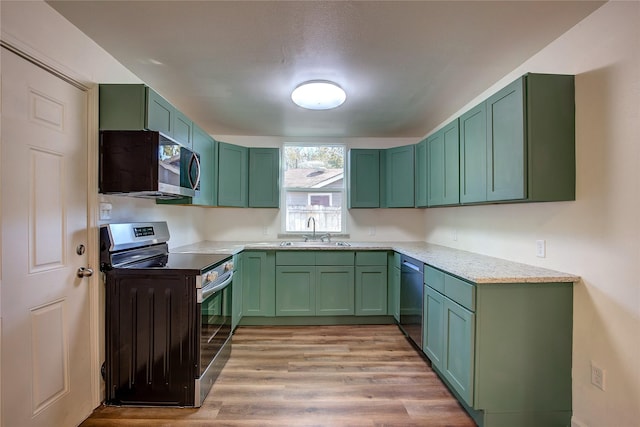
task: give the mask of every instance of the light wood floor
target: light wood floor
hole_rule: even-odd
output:
[[[127,426],[171,426],[188,427],[221,426],[428,426],[472,427],[474,423],[416,350],[409,344],[395,325],[376,326],[239,327],[234,335],[232,356],[200,409],[165,408],[134,408],[100,407],[80,426],[84,427]]]

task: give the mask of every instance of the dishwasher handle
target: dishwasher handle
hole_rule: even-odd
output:
[[[417,272],[420,272],[420,268],[417,266],[407,261],[403,261],[402,264],[403,267],[406,267],[413,270]]]

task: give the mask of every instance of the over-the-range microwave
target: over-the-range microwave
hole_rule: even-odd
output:
[[[156,131],[141,130],[129,131],[106,130],[100,131],[99,154],[99,192],[103,194],[113,194],[147,198],[170,199],[196,196],[199,190],[200,178],[200,160],[198,154],[168,137]]]

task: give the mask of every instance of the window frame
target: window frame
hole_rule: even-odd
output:
[[[308,234],[310,230],[292,231],[287,230],[288,203],[287,198],[288,193],[302,192],[307,193],[307,201],[312,194],[330,195],[332,205],[335,198],[334,194],[340,194],[342,202],[340,208],[340,217],[341,231],[332,231],[316,230],[316,233],[329,233],[333,235],[347,235],[347,190],[346,186],[347,164],[347,145],[343,143],[323,143],[319,142],[313,143],[299,143],[291,142],[282,144],[280,168],[281,196],[282,205],[280,214],[281,218],[280,235],[287,236],[302,236]],[[287,187],[285,180],[286,161],[285,152],[287,147],[338,147],[342,148],[343,163],[342,170],[342,184],[340,188],[321,188],[305,187]]]

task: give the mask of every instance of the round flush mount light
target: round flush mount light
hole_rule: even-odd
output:
[[[343,104],[346,99],[346,93],[341,87],[334,83],[329,81],[310,81],[301,84],[295,88],[290,97],[294,103],[302,108],[314,110],[326,110],[335,108]]]

